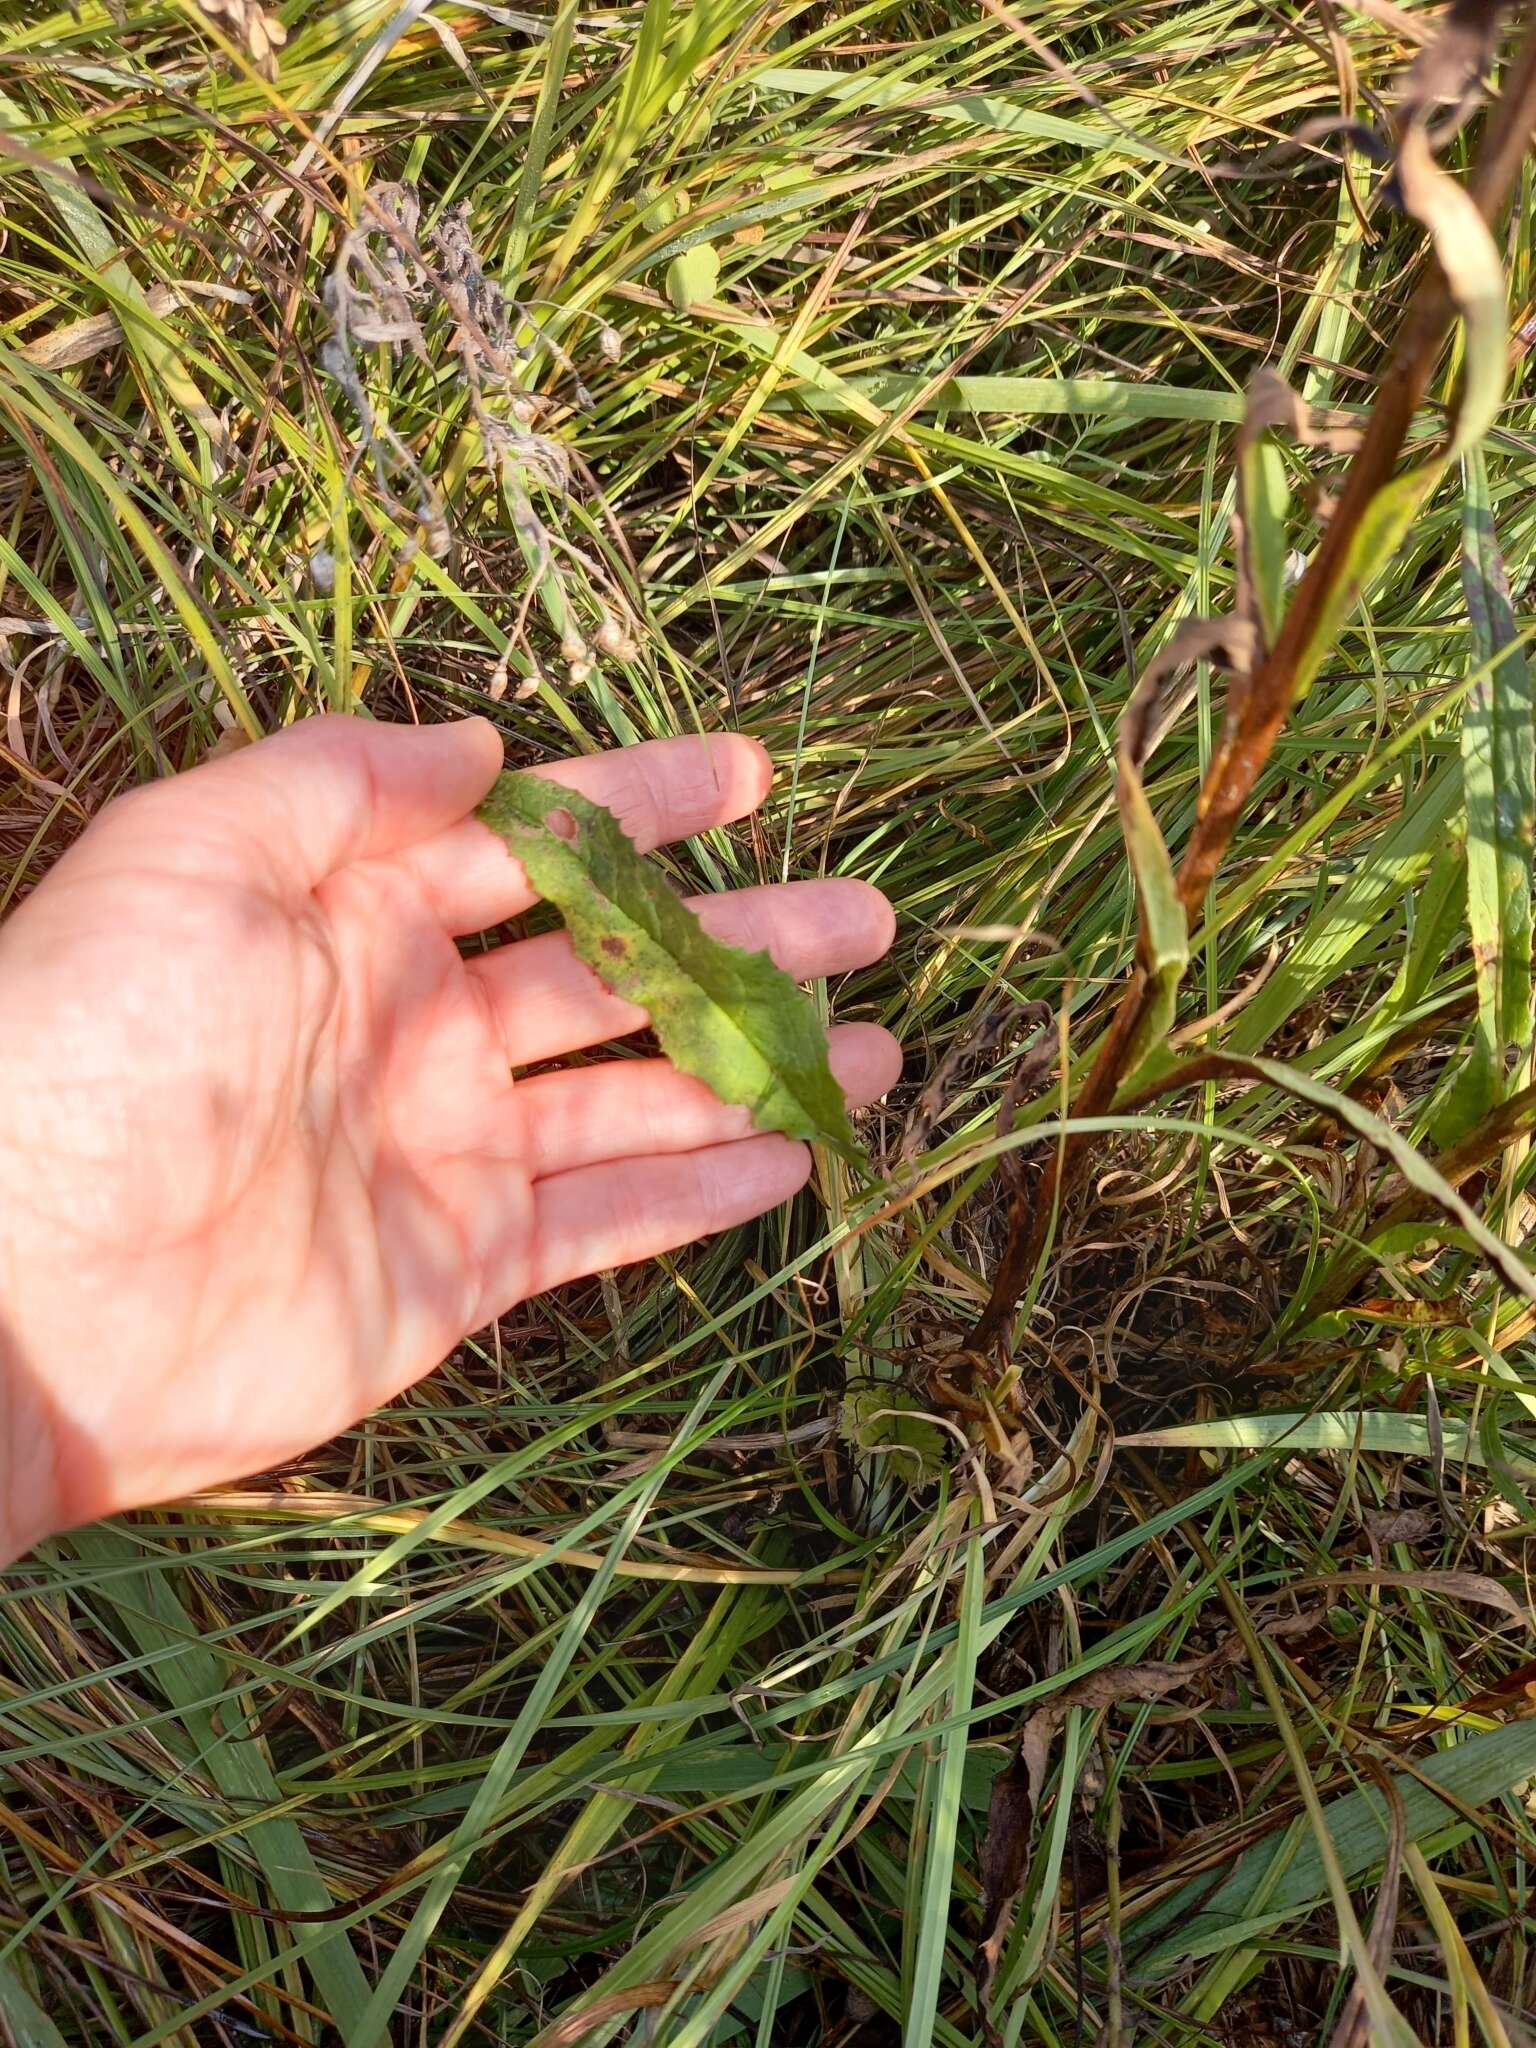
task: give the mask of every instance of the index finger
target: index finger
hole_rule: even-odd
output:
[[[738,820],[756,809],[768,792],[774,770],[760,744],[737,734],[660,739],[600,754],[543,765],[532,770],[609,809],[641,852]],[[521,914],[538,898],[521,866],[497,834],[472,818],[394,855],[389,866],[419,889],[450,934],[464,937]]]
[[[243,874],[265,871],[283,898],[301,897],[335,872],[357,861],[385,856],[432,837],[469,814],[491,788],[504,762],[497,728],[481,717],[428,726],[377,722],[360,716],[308,716],[274,736],[121,797],[104,811],[98,828],[80,843],[110,860],[114,836],[127,826],[169,861],[210,873],[229,854]]]

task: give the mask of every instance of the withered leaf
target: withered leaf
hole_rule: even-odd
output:
[[[1416,1589],[1491,1608],[1531,1627],[1532,1613],[1505,1585],[1489,1576],[1465,1570],[1404,1570],[1360,1567],[1291,1581],[1294,1590],[1351,1585]]]
[[[1414,1544],[1423,1540],[1433,1533],[1436,1525],[1436,1515],[1425,1509],[1401,1509],[1397,1510],[1367,1510],[1361,1518],[1372,1548],[1379,1554],[1380,1549],[1390,1543]]]
[[[1011,1923],[1012,1910],[1027,1876],[1030,1859],[1030,1831],[1035,1802],[1030,1785],[1030,1774],[1022,1758],[1017,1756],[996,1777],[991,1790],[981,1862],[982,1890],[981,1935],[974,1964],[976,1985],[989,2040],[993,2039],[989,1995]]]
[[[1435,110],[1450,109],[1449,117],[1436,128],[1431,141],[1439,149],[1456,134],[1476,104],[1497,45],[1501,0],[1452,0],[1440,19],[1435,37],[1423,47],[1405,75],[1397,96],[1400,117],[1426,122]]]
[[[1053,1042],[1043,1036],[1055,1020],[1048,1003],[1007,998],[982,1004],[938,1063],[922,1091],[901,1142],[896,1163],[906,1166],[930,1147],[937,1129],[957,1096],[1001,1057],[1006,1040],[1026,1031],[1035,1035],[1028,1049],[1015,1064],[1005,1091],[1005,1100],[1018,1089],[1033,1084],[1048,1071]],[[1038,1057],[1044,1050],[1044,1071]]]

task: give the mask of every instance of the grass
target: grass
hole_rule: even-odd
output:
[[[1422,34],[1418,10],[1195,4],[797,7],[730,0],[510,14],[460,1],[292,6],[275,83],[239,55],[240,15],[82,1],[12,10],[0,43],[0,608],[8,694],[0,903],[23,893],[112,790],[324,706],[419,719],[489,708],[519,762],[700,727],[754,732],[782,764],[765,820],[669,857],[692,886],[853,872],[887,889],[902,921],[894,958],[834,991],[838,1014],[884,1020],[910,1047],[908,1079],[866,1131],[892,1163],[940,1071],[905,1165],[873,1196],[829,1159],[814,1198],[726,1241],[526,1307],[398,1404],[282,1478],[61,1540],[11,1573],[0,1601],[0,2033],[19,2043],[665,2043],[668,2047],[1528,2040],[1535,1997],[1531,1565],[1535,1312],[1468,1234],[1406,1206],[1391,1149],[1328,1104],[1223,1079],[1105,1118],[1091,1178],[1063,1207],[1016,1333],[1016,1380],[970,1385],[956,1357],[1002,1253],[1011,1176],[1062,1134],[1062,1088],[1030,1050],[1044,1003],[1080,1067],[1134,961],[1137,910],[1115,810],[1112,747],[1129,679],[1188,614],[1231,604],[1232,433],[1252,371],[1278,364],[1315,403],[1364,412],[1425,253],[1361,154],[1302,153],[1272,179],[1213,177],[1321,114],[1377,104]],[[1462,595],[1464,497],[1487,501],[1522,626],[1536,543],[1536,411],[1525,391],[1536,217],[1528,167],[1503,241],[1517,369],[1476,473],[1445,479],[1277,744],[1193,939],[1177,1024],[1188,1043],[1279,1060],[1453,1165],[1479,1016],[1467,868],[1485,881],[1495,794],[1467,727],[1488,669]],[[408,179],[426,232],[456,218],[517,311],[524,406],[478,390],[438,308],[418,354],[362,344],[339,376],[321,293],[364,194]],[[1176,853],[1220,727],[1220,679],[1179,686],[1147,790]],[[1504,1244],[1529,1235],[1531,1164],[1521,1097],[1461,1191]],[[920,1460],[837,1435],[849,1391],[940,1413]],[[1448,354],[1417,437],[1428,445],[1455,384]],[[1035,1075],[1006,1137],[997,1109],[1019,1067]],[[974,1961],[989,1928],[996,1948],[984,2015]],[[360,392],[381,441],[359,464]]]

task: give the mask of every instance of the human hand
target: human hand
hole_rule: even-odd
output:
[[[503,767],[500,739],[486,720],[420,730],[326,717],[111,803],[0,933],[0,1560],[56,1529],[275,1465],[323,1441],[415,1382],[467,1334],[543,1288],[673,1248],[780,1204],[807,1180],[809,1151],[779,1136],[750,1134],[749,1118],[661,1060],[605,1062],[513,1081],[511,1071],[615,1038],[646,1022],[578,963],[563,932],[541,935],[465,960],[453,942],[526,910],[534,895],[505,845],[469,814]],[[743,817],[763,800],[772,772],[760,747],[731,737],[658,742],[559,765],[547,772],[615,812],[643,849]],[[835,973],[876,960],[891,942],[891,911],[877,891],[851,880],[744,890],[699,904],[715,936],[770,951],[797,978]],[[881,1095],[900,1069],[895,1040],[869,1024],[832,1032],[831,1064],[854,1105]]]

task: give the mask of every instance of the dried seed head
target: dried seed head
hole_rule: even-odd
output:
[[[611,364],[617,364],[621,361],[623,352],[623,340],[618,330],[605,322],[599,331],[599,349],[605,360]]]
[[[276,79],[278,64],[277,53],[287,41],[287,29],[275,13],[269,13],[258,0],[198,0],[198,4],[207,18],[245,51],[255,71],[270,81]]]
[[[600,654],[622,663],[633,663],[638,657],[638,647],[632,635],[617,620],[605,615],[594,635],[594,645]]]
[[[239,750],[253,743],[250,735],[237,725],[231,724],[226,725],[220,720],[220,733],[202,757],[206,760],[221,758]],[[215,719],[224,706],[215,706]]]
[[[588,658],[589,650],[584,640],[575,631],[567,631],[560,643],[560,658],[569,665]]]

